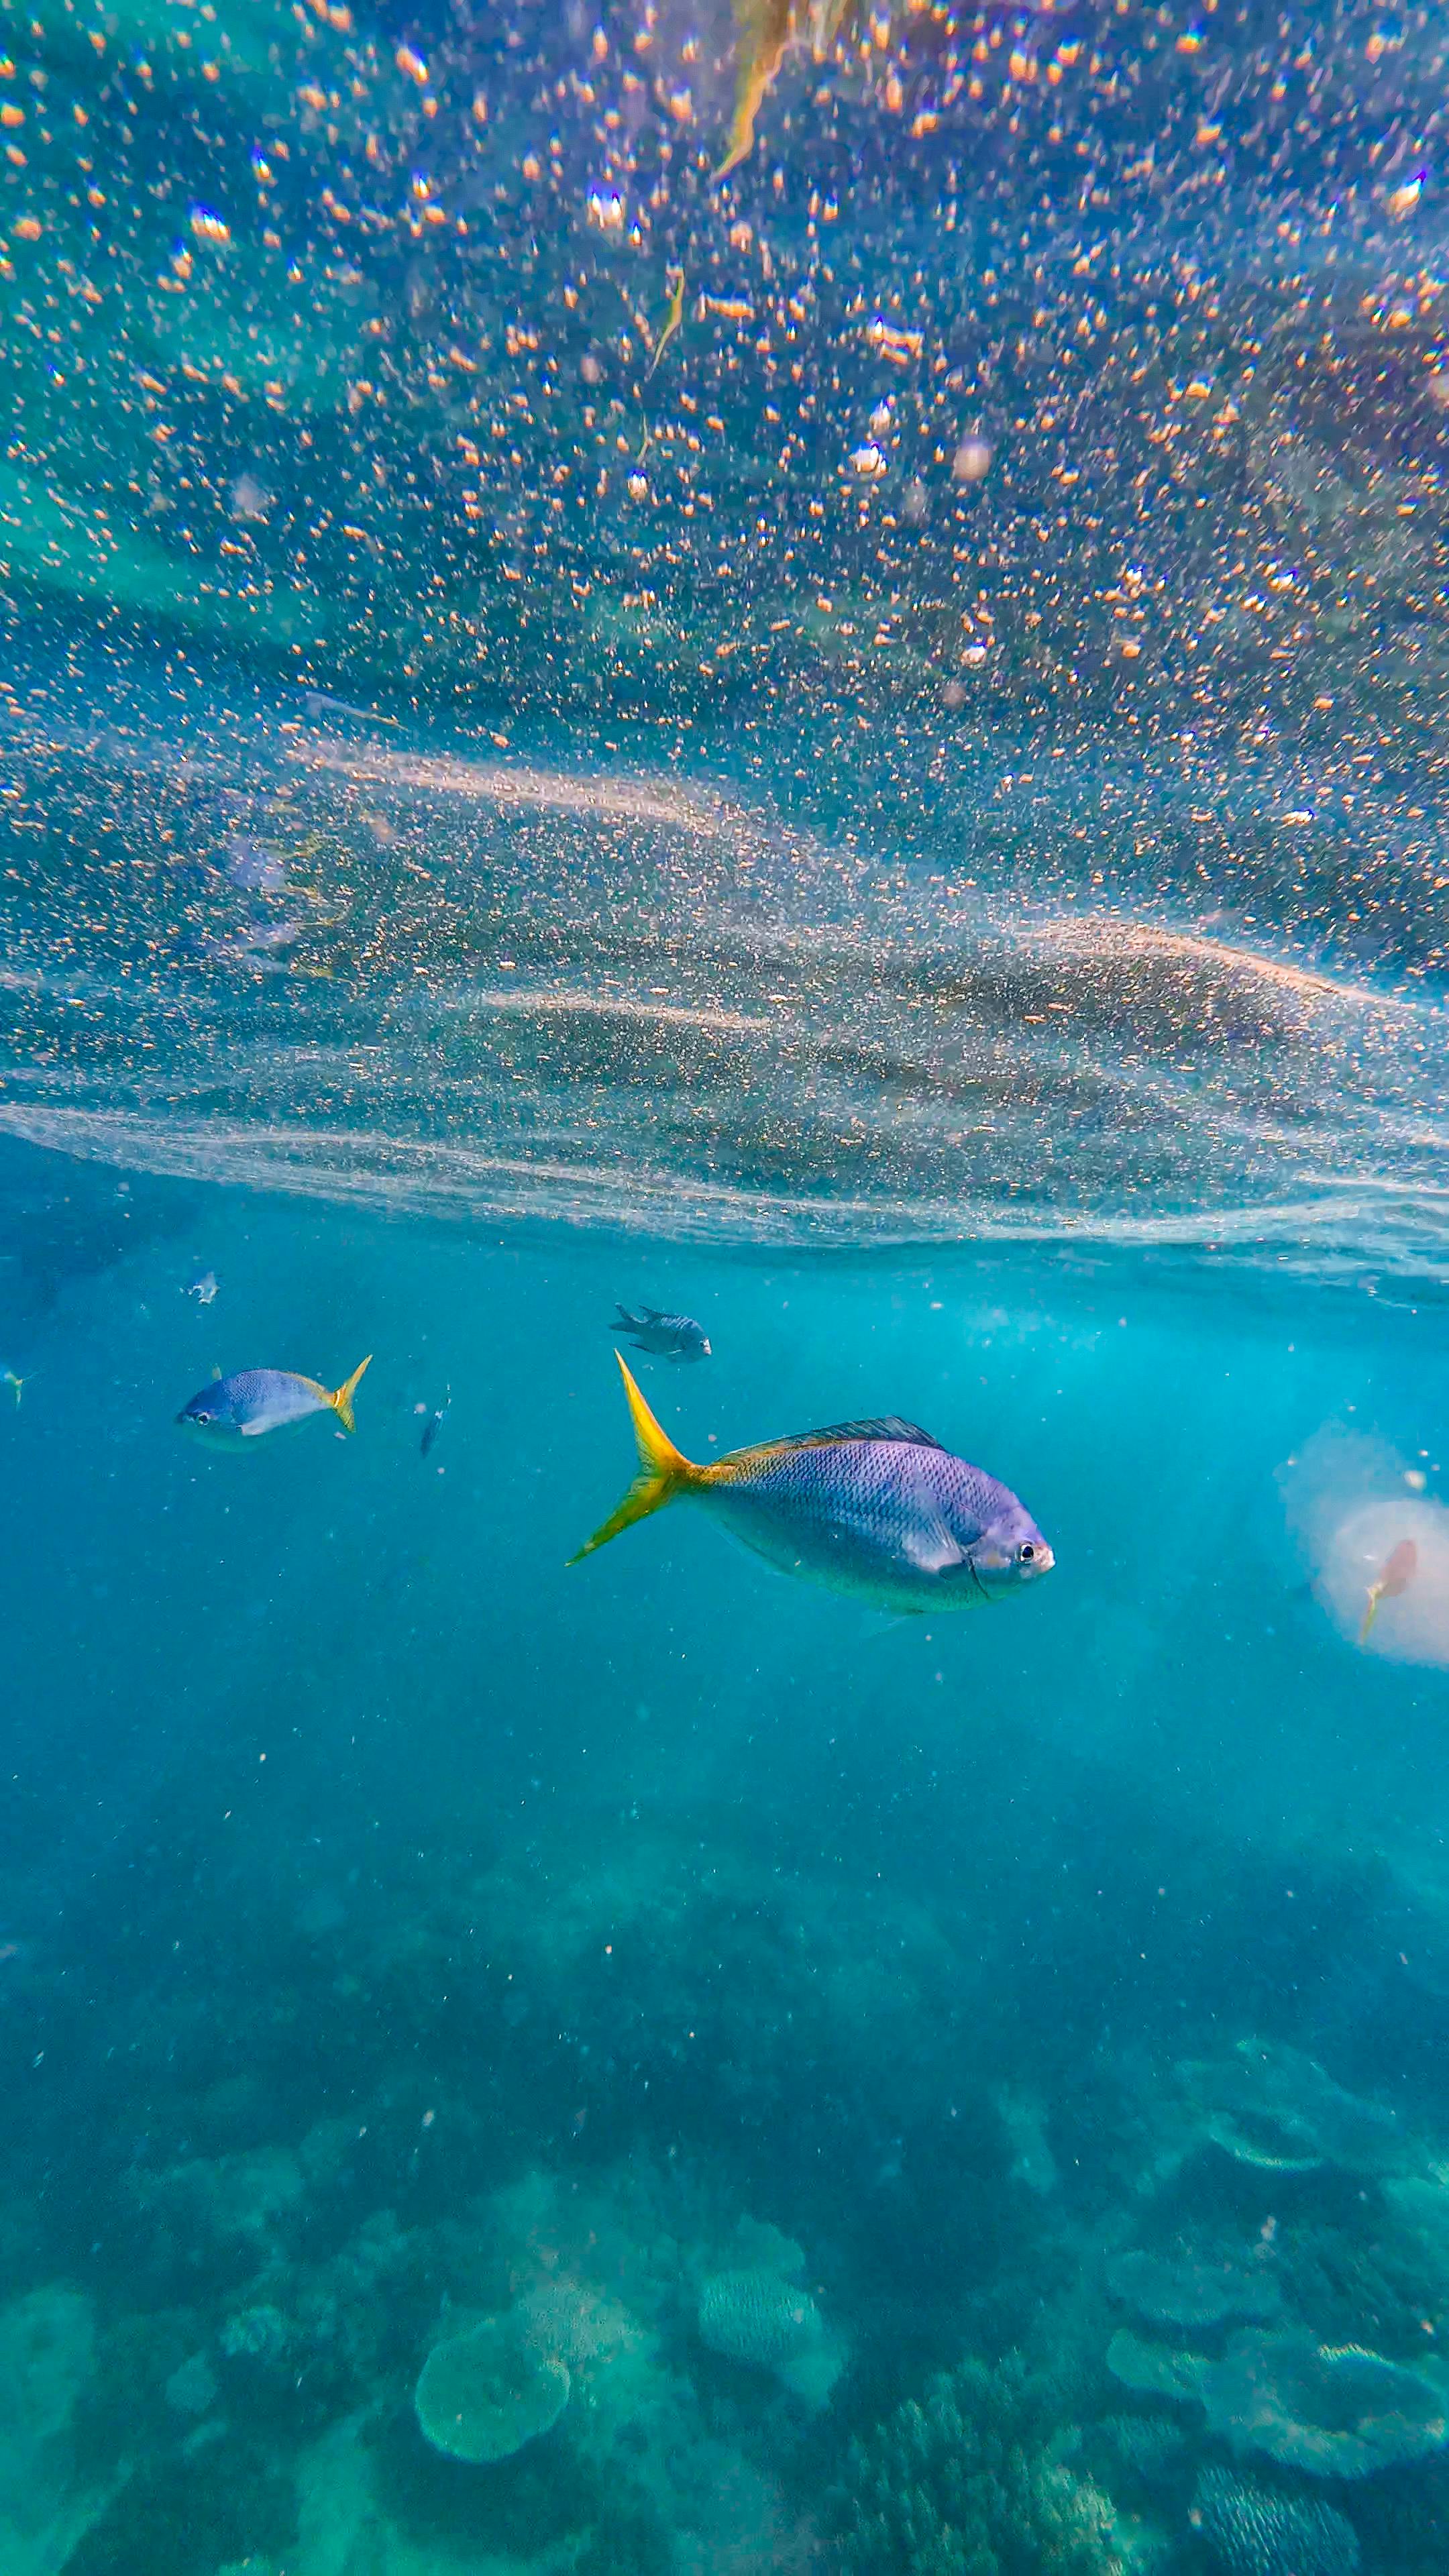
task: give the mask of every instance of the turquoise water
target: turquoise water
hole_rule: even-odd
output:
[[[0,2576],[1440,2576],[1449,2545],[1449,1892],[1443,1760],[1449,1606],[1445,1001],[1446,355],[1442,12],[923,5],[336,7],[68,5],[0,20],[0,1473],[5,1655],[0,1780]],[[817,1425],[904,1416],[1019,1495],[1055,1558],[1016,1598],[898,1620],[770,1569],[687,1502],[570,1566],[635,1469],[610,1323],[620,1303],[694,1318],[708,1359],[636,1358],[645,1398],[689,1459]],[[217,1372],[279,1366],[337,1388],[367,1355],[352,1439],[329,1410],[225,1454],[176,1421]]]

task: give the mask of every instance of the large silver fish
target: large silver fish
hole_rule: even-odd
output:
[[[1053,1551],[1019,1499],[999,1481],[945,1449],[926,1432],[895,1417],[849,1422],[740,1449],[704,1466],[686,1460],[657,1422],[618,1353],[641,1462],[641,1472],[619,1506],[570,1562],[577,1562],[634,1523],[677,1498],[701,1502],[741,1542],[779,1568],[899,1614],[964,1608],[1006,1598],[1053,1568]]]

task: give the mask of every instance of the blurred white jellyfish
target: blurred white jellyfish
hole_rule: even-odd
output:
[[[1449,1508],[1423,1494],[1424,1472],[1403,1462],[1387,1444],[1336,1426],[1320,1430],[1281,1471],[1279,1479],[1290,1529],[1311,1574],[1314,1594],[1342,1636],[1364,1652],[1394,1662],[1449,1667]]]

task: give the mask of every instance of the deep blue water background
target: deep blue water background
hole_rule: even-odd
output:
[[[801,2239],[857,2354],[825,2429],[750,2386],[728,2392],[734,2435],[780,2462],[799,2509],[819,2512],[839,2441],[940,2363],[1021,2340],[1130,2219],[1129,2140],[1175,2060],[1253,2036],[1290,2041],[1429,2131],[1447,2121],[1444,2002],[1404,1970],[1442,1877],[1443,1678],[1361,1657],[1331,1630],[1288,1538],[1274,1473],[1330,1420],[1419,1451],[1445,1418],[1436,1320],[1365,1297],[1151,1269],[1126,1258],[741,1259],[588,1234],[466,1231],[113,1172],[7,1146],[7,1348],[28,1384],[1,1421],[6,1589],[4,2115],[16,2282],[62,2276],[95,2299],[112,2335],[181,2311],[204,2346],[266,2255],[273,2299],[383,2207],[418,2241],[531,2168],[592,2180],[659,2167]],[[652,1367],[649,1390],[686,1450],[889,1406],[913,1415],[1022,1491],[1058,1550],[1051,1582],[1006,1609],[892,1629],[768,1572],[681,1509],[570,1572],[563,1561],[626,1480],[630,1452],[606,1326],[616,1297],[698,1313],[718,1357],[691,1372]],[[230,2362],[221,2438],[199,2483],[164,2430],[75,2563],[116,2569],[216,2567],[238,2537],[287,2533],[286,2462],[328,2412],[325,2388],[290,2426]],[[136,2217],[149,2174],[296,2140],[336,2119],[357,2137],[312,2204],[234,2242]],[[353,1442],[320,1421],[238,1458],[199,1452],[171,1417],[212,1368],[276,1359],[335,1379],[373,1348]],[[447,2282],[374,2295],[373,2401],[391,2424]],[[498,2533],[486,2495],[419,2498],[388,2506],[441,2567]],[[1045,2197],[1012,2184],[992,2099],[1001,2086],[1039,2106],[1060,2178]],[[453,1404],[427,1461],[416,1407]],[[220,1281],[209,1308],[182,1293],[200,1267]]]

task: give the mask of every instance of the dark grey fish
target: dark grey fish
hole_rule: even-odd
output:
[[[428,1456],[443,1427],[451,1406],[450,1390],[442,1406],[433,1411],[423,1429],[420,1446],[420,1453],[423,1458]]]
[[[698,1361],[711,1355],[711,1346],[702,1326],[693,1318],[644,1306],[637,1316],[620,1305],[610,1331],[624,1331],[634,1336],[631,1347],[648,1355],[680,1361]]]

